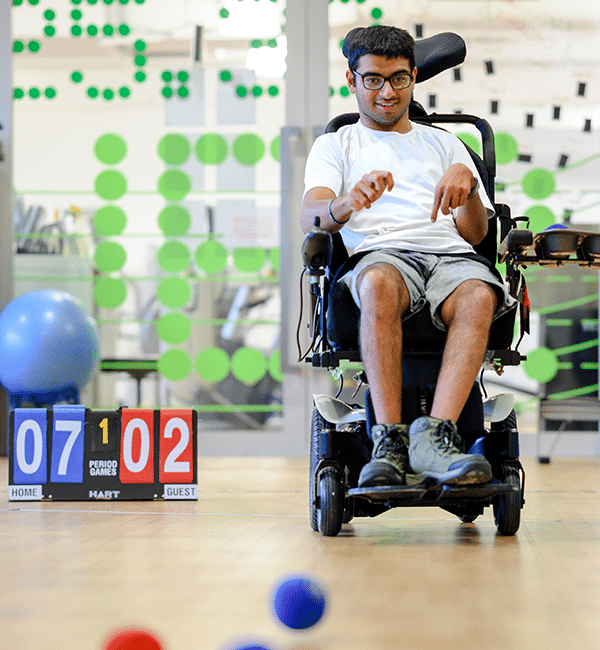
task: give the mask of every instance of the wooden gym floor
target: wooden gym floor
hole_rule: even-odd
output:
[[[324,538],[310,530],[307,512],[307,460],[272,458],[199,459],[199,502],[149,502],[19,503],[7,501],[7,460],[0,459],[0,649],[5,650],[98,650],[108,632],[122,625],[141,625],[157,632],[167,650],[220,650],[241,637],[262,640],[267,647],[282,650],[499,650],[600,649],[600,459],[556,459],[544,466],[526,458],[526,503],[519,532],[513,539],[497,536],[490,507],[474,524],[466,524],[437,508],[395,509],[375,519],[355,519],[337,538]],[[268,596],[274,581],[290,571],[307,572],[323,582],[328,592],[328,613],[322,622],[307,632],[292,632],[277,625],[270,612]]]

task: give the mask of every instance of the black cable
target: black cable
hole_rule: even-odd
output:
[[[524,337],[525,331],[521,332],[521,333],[517,343],[515,347],[515,351],[518,351],[518,349]]]
[[[480,374],[479,382],[484,395],[484,398],[487,399],[488,397],[488,395],[484,385],[483,378],[484,369],[482,367]]]
[[[303,279],[306,272],[308,268],[305,267],[302,272],[300,278],[300,311],[298,323],[296,333],[296,338],[298,353],[299,355],[298,362],[301,362],[307,355],[302,356],[301,344],[300,339],[300,332],[303,314],[303,308],[304,303],[303,296]]]
[[[315,350],[315,346],[319,338],[319,333],[316,329],[311,343],[305,353],[303,354],[301,349],[300,334],[304,306],[303,293],[303,286],[302,284],[303,278],[307,270],[306,266],[302,272],[300,278],[300,312],[298,324],[296,332],[296,339],[299,356],[298,362],[303,362],[310,352]],[[314,317],[316,318],[321,302],[320,296],[315,305],[315,310]]]
[[[321,302],[321,295],[317,296],[317,300],[315,302],[314,311],[312,316],[312,320],[313,336],[315,336],[314,332],[315,328],[315,326],[319,321],[318,317],[320,312]]]
[[[340,385],[338,390],[335,396],[336,400],[339,397],[343,389],[344,385],[343,373],[342,375],[341,373],[339,378],[340,380]]]

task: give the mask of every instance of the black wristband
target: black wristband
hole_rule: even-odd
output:
[[[339,225],[343,225],[349,221],[350,217],[344,221],[339,221],[333,216],[331,208],[332,204],[336,197],[335,197],[329,201],[327,211],[328,209],[328,215],[333,222]]]
[[[474,183],[467,197],[467,201],[471,199],[475,196],[478,191],[479,187],[479,181],[477,177],[474,177]]]

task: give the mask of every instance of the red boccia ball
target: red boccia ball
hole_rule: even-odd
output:
[[[163,647],[157,637],[149,631],[136,628],[129,628],[116,631],[110,635],[101,650],[163,650]]]

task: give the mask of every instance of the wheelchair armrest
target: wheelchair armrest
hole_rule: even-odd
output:
[[[509,231],[508,235],[504,239],[499,246],[498,251],[498,258],[499,262],[504,262],[509,254],[519,254],[529,247],[533,245],[533,232],[527,229],[516,229],[516,228]]]

